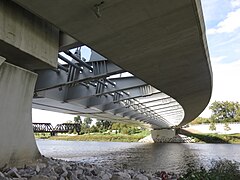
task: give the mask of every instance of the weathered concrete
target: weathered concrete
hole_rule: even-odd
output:
[[[160,130],[152,130],[151,133],[152,138],[154,142],[174,142],[174,139],[176,135],[175,129],[162,129]]]
[[[44,68],[52,66],[55,67],[57,66],[57,58],[59,43],[59,33],[58,29],[51,24],[47,22],[32,14],[26,10],[14,3],[10,1],[6,0],[1,0],[0,3],[0,55],[6,57],[7,61],[11,63],[31,70]]]
[[[0,124],[0,168],[6,164],[9,166],[14,165],[20,166],[27,162],[31,161],[37,158],[40,154],[37,148],[35,140],[33,134],[31,116],[32,98],[37,75],[31,72],[18,67],[13,65],[6,62],[1,63],[4,59],[0,58]]]

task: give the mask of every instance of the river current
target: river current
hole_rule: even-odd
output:
[[[190,167],[210,167],[212,160],[226,159],[240,162],[240,145],[232,144],[209,144],[175,143],[161,143],[157,144],[147,143],[132,143],[114,142],[110,142],[66,141],[42,140],[37,140],[37,144],[42,154],[48,157],[50,157],[74,161],[83,161],[107,167],[123,167],[131,169],[140,169],[154,172],[163,170],[169,172],[179,173],[184,172]]]

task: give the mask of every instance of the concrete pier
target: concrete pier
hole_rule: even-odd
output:
[[[174,142],[175,140],[176,133],[175,129],[162,129],[160,130],[152,130],[151,133],[152,138],[154,142]]]
[[[15,165],[19,166],[23,165],[27,162],[33,161],[40,156],[34,137],[33,133],[31,115],[32,100],[34,88],[37,77],[37,75],[31,72],[8,63],[4,62],[4,58],[0,57],[0,61],[0,126],[0,167],[7,166]]]

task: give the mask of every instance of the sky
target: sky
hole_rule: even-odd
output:
[[[206,28],[206,32],[210,57],[213,73],[213,86],[212,97],[210,101],[209,105],[215,101],[240,101],[240,86],[239,82],[240,74],[240,0],[201,0],[202,4],[205,22]],[[207,107],[203,113],[199,116],[205,117],[209,117],[211,115],[211,111]]]
[[[202,5],[204,16],[205,23],[206,27],[206,32],[210,57],[213,73],[213,86],[212,97],[210,101],[209,105],[215,101],[240,101],[240,86],[239,82],[240,72],[240,0],[202,0]],[[74,116],[70,115],[51,112],[41,110],[33,109],[33,122],[50,122],[54,125],[58,123],[62,123],[68,120],[73,120]],[[211,113],[207,105],[207,107],[200,116],[203,117],[210,117]],[[84,58],[89,59],[89,51],[83,48],[82,50]]]

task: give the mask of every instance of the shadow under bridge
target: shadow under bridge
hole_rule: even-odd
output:
[[[78,115],[89,115],[94,118],[120,122],[134,123],[143,126],[158,128],[160,127],[167,128],[178,125],[182,120],[184,116],[184,111],[181,105],[173,98],[150,85],[122,69],[97,53],[92,51],[91,57],[89,61],[83,61],[81,57],[81,48],[77,48],[73,54],[70,50],[64,51],[64,55],[59,54],[59,58],[66,63],[59,63],[58,69],[50,69],[37,71],[39,77],[35,88],[35,92],[33,102],[33,107],[36,108]]]

